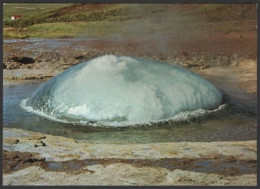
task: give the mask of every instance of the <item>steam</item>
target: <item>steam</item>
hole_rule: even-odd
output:
[[[123,49],[132,49],[132,54],[139,55],[143,53],[147,55],[151,54],[161,54],[166,55],[175,52],[190,41],[192,41],[193,36],[202,35],[201,27],[197,19],[190,16],[182,9],[177,8],[181,5],[167,4],[125,4],[123,8],[128,10],[125,16],[130,19],[119,21],[100,21],[101,24],[94,25],[90,24],[85,27],[95,27],[96,31],[103,33],[105,36],[105,40],[111,40],[113,42],[109,48],[116,48],[120,51],[120,47]],[[87,29],[80,37],[88,35],[89,30]],[[197,32],[199,27],[200,32]]]

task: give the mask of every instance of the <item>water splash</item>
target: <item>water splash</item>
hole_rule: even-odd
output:
[[[162,63],[154,61],[137,58],[123,56],[105,55],[74,66],[46,82],[40,87],[35,92],[28,100],[24,101],[24,107],[33,112],[66,122],[83,123],[95,123],[112,126],[141,124],[182,117],[181,114],[187,116],[188,111],[191,115],[202,110],[205,112],[218,108],[222,102],[222,94],[210,83],[196,74],[177,66]]]

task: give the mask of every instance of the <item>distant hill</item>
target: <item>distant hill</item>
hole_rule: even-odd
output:
[[[50,4],[44,3],[4,3],[3,10],[3,20],[5,21],[9,21],[12,15],[22,15],[24,19],[25,18],[32,17],[37,15],[46,13],[52,10],[61,8],[63,7],[73,5],[70,3],[54,3]]]
[[[139,5],[135,4],[72,4],[53,4],[51,7],[50,4],[18,4],[11,7],[7,4],[4,8],[4,22],[6,26],[17,27],[27,27],[34,24],[58,22],[84,22],[105,20],[112,21],[124,21],[126,20],[153,16],[159,12],[170,12],[174,7],[178,7],[181,10],[191,9],[189,11],[193,12],[195,16],[204,18],[213,21],[221,21],[250,18],[256,18],[256,6],[253,4],[246,4],[238,5],[234,4],[226,5],[209,4],[195,5],[186,5],[188,4],[178,5],[173,4],[167,5],[160,4],[154,7],[150,4]],[[14,9],[16,9],[16,14],[18,8],[22,8],[26,9],[19,13],[24,16],[22,19],[12,21],[6,18],[12,14],[10,13],[15,13]]]
[[[46,23],[61,22],[81,22],[98,21],[103,20],[116,21],[120,21],[133,18],[137,18],[138,15],[131,15],[131,9],[133,9],[137,6],[128,4],[75,4],[77,5],[72,5],[61,8],[59,8],[46,12],[42,12],[38,14],[33,14],[33,16],[28,15],[19,20],[11,21],[6,19],[4,23],[6,26],[17,27],[27,27],[36,24]]]
[[[28,4],[24,3],[14,4],[7,3],[4,7],[4,37],[18,38],[37,37],[71,37],[81,35],[92,37],[106,37],[119,34],[131,36],[135,33],[141,33],[143,37],[152,32],[158,35],[169,35],[179,38],[187,34],[189,30],[204,31],[200,26],[208,24],[207,30],[221,30],[225,32],[240,30],[245,23],[250,25],[245,27],[250,30],[255,29],[256,15],[256,4],[163,4],[118,4],[114,3],[106,4],[40,4]],[[23,18],[11,21],[9,16],[13,14],[21,14]],[[240,21],[240,26],[235,23]]]

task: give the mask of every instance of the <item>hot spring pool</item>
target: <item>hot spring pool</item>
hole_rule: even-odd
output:
[[[17,128],[49,134],[70,137],[79,140],[83,140],[95,143],[140,143],[163,142],[175,142],[180,141],[184,142],[209,141],[217,141],[256,140],[256,113],[247,110],[247,108],[243,108],[235,102],[227,101],[225,106],[220,110],[200,117],[196,117],[186,122],[160,122],[159,124],[139,126],[111,127],[93,127],[93,125],[85,125],[74,123],[65,123],[54,121],[23,109],[20,104],[23,99],[29,98],[32,94],[44,81],[23,81],[19,82],[5,83],[3,93],[3,126],[11,128]],[[247,106],[245,103],[243,106]]]

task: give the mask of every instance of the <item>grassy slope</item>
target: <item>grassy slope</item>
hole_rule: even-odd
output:
[[[33,20],[36,16],[24,18],[17,21],[19,23],[20,22],[25,23],[25,27],[22,28],[18,27],[12,29],[4,30],[4,37],[22,38],[31,37],[46,37],[50,38],[54,37],[71,37],[81,35],[79,36],[102,37],[106,37],[119,32],[122,32],[120,25],[121,21],[132,21],[137,19],[141,17],[145,18],[147,15],[147,10],[143,9],[139,10],[138,5],[122,4],[104,4],[96,5],[87,4],[83,5],[73,5],[43,13],[38,14],[37,18],[40,20],[36,20],[37,24],[30,25],[32,24],[30,23],[27,25],[27,20]],[[161,7],[153,6],[151,10],[164,9],[165,6]],[[145,5],[146,8],[150,7],[149,5]]]
[[[9,20],[11,16],[16,14],[21,15],[25,18],[28,17],[32,17],[37,15],[46,13],[52,10],[58,9],[63,7],[71,5],[72,4],[58,3],[51,3],[53,4],[41,3],[5,3],[3,7],[4,7],[3,18],[4,21]]]
[[[30,4],[30,7],[38,8],[42,7],[38,13],[33,9],[28,9],[24,18],[13,24],[23,24],[24,28],[16,28],[9,30],[4,30],[4,37],[20,38],[33,37],[51,38],[64,37],[84,36],[93,37],[106,37],[120,35],[125,35],[136,32],[144,34],[160,29],[168,29],[169,31],[174,28],[170,22],[174,23],[175,27],[190,27],[190,25],[196,25],[208,23],[210,28],[214,26],[217,30],[224,31],[232,31],[241,30],[240,26],[237,26],[237,22],[242,22],[246,23],[250,20],[256,20],[256,13],[254,5],[204,5],[153,5],[147,4],[143,5],[129,4],[87,4],[81,5],[55,4],[56,6],[48,4],[41,5],[39,4]],[[14,6],[4,5],[4,18],[8,18]],[[195,19],[192,21],[184,19],[185,15],[192,15]],[[248,29],[254,30],[252,23]],[[18,5],[24,7],[24,4]],[[182,23],[188,23],[187,26]],[[159,21],[152,21],[162,19]]]

